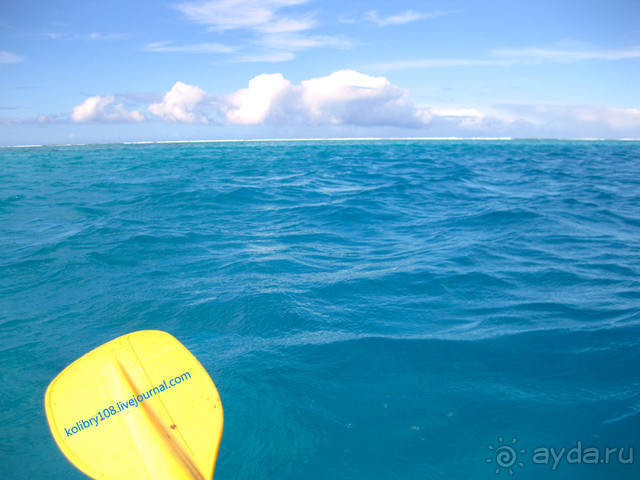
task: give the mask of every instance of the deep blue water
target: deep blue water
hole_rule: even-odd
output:
[[[640,142],[486,141],[348,141],[342,142],[223,143],[85,146],[0,149],[0,477],[15,479],[84,479],[58,451],[47,427],[42,398],[49,381],[69,363],[99,344],[130,331],[149,328],[170,331],[198,357],[218,386],[225,410],[225,427],[215,479],[485,479],[510,477],[506,468],[497,476],[494,448],[515,438],[522,466],[514,465],[516,479],[640,479]],[[623,461],[635,447],[633,464],[621,464],[616,455],[607,463],[542,465],[531,462],[534,448],[571,449],[580,441],[583,448],[624,448]]]

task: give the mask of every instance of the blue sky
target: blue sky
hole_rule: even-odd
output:
[[[299,0],[194,0],[121,2],[72,1],[58,2],[25,0],[0,5],[0,145],[189,139],[376,136],[389,137],[457,136],[572,137],[640,138],[640,1],[556,1],[350,2]]]

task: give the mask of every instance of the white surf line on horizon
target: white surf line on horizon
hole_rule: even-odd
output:
[[[4,148],[35,148],[42,147],[45,145],[32,144],[34,145],[27,144],[25,145],[8,145],[1,147]]]
[[[252,142],[256,143],[279,142],[319,142],[342,141],[561,141],[613,141],[640,142],[640,138],[625,137],[621,138],[597,138],[593,137],[577,138],[553,138],[541,137],[537,138],[515,137],[333,137],[329,138],[261,138],[235,139],[211,139],[189,140],[169,140],[113,142],[107,143],[45,144],[3,145],[0,148],[30,148],[53,147],[67,147],[111,145],[135,145],[209,143],[247,143]]]
[[[280,142],[329,141],[399,141],[403,140],[420,141],[480,140],[514,140],[514,137],[345,137],[315,138],[258,138],[236,139],[219,139],[197,140],[169,140],[147,141],[136,141],[120,142],[120,144],[132,145],[137,144],[158,144],[181,143],[218,143],[241,142]]]

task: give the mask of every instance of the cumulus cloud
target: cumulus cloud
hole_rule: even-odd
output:
[[[227,97],[223,110],[228,123],[239,125],[254,125],[263,124],[269,116],[276,117],[279,112],[288,106],[287,96],[291,91],[291,82],[285,79],[282,74],[262,74],[250,80],[248,88],[239,90]]]
[[[144,121],[144,117],[138,110],[127,110],[122,103],[115,103],[115,96],[90,96],[83,103],[73,108],[71,115],[71,120],[78,123],[93,122],[140,122]]]
[[[199,87],[178,82],[165,94],[162,102],[150,105],[147,111],[167,121],[190,123],[208,123],[210,119],[206,112],[218,122],[229,125],[338,125],[420,127],[431,122],[432,114],[428,109],[416,106],[406,90],[392,84],[385,77],[368,75],[352,70],[341,70],[326,76],[305,80],[296,85],[279,73],[258,75],[250,80],[247,87],[225,95],[210,95]]]
[[[405,90],[393,85],[385,77],[374,77],[351,70],[342,70],[323,77],[313,78],[294,85],[280,74],[264,74],[251,79],[248,87],[221,98],[220,109],[227,124],[244,125],[260,125],[265,124],[300,123],[310,125],[389,125],[407,127],[418,127],[429,122],[431,115],[426,109],[416,107]]]
[[[520,137],[562,137],[569,138],[592,137],[640,137],[640,108],[611,108],[604,106],[572,106],[529,104],[519,105],[510,104],[479,108],[461,105],[426,106],[417,104],[405,89],[391,83],[386,77],[370,75],[353,70],[340,70],[325,76],[311,78],[294,84],[280,73],[261,74],[251,79],[246,87],[227,94],[211,94],[197,86],[178,82],[159,100],[147,107],[150,113],[168,122],[199,123],[233,126],[322,127],[318,131],[338,131],[383,132],[394,131],[420,131],[419,135],[487,137],[505,136]],[[73,110],[71,118],[75,122],[98,121],[140,121],[144,118],[137,110],[127,110],[111,96],[104,97],[96,96],[88,98]],[[141,104],[153,102],[147,95],[136,99],[119,95],[118,99]],[[42,116],[37,122],[46,123],[60,119]],[[4,119],[1,123],[11,123],[15,119]]]
[[[152,104],[148,107],[148,111],[157,116],[165,120],[173,122],[192,123],[208,123],[208,118],[197,108],[202,104],[206,97],[206,92],[199,87],[191,85],[178,81],[164,96],[162,102]]]
[[[327,76],[306,80],[301,83],[300,99],[310,123],[321,124],[388,125],[414,127],[425,123],[431,118],[426,110],[415,107],[406,90],[391,84],[385,77],[366,75],[353,70],[341,70]]]

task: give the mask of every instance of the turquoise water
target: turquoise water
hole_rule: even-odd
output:
[[[517,479],[640,479],[640,142],[483,141],[350,141],[118,145],[0,149],[0,470],[4,479],[84,479],[62,456],[49,433],[42,406],[46,384],[69,363],[99,344],[133,330],[152,328],[170,331],[199,358],[218,386],[225,410],[225,427],[215,479],[485,479],[510,477],[505,459],[496,458],[495,449],[516,439],[518,461],[511,466]],[[633,463],[609,462],[535,464],[531,455],[536,448],[572,449],[580,441],[583,448],[624,448],[623,461],[635,446]]]

